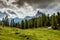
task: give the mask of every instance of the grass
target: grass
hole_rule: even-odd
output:
[[[58,30],[54,30],[46,28],[40,28],[28,29],[24,29],[24,30],[17,28],[4,27],[0,26],[0,40],[60,40],[60,31]]]

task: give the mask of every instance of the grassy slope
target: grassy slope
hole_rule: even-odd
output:
[[[16,28],[3,27],[0,26],[0,40],[60,40],[60,31],[58,30],[54,30],[45,28],[41,28],[31,29],[26,29],[24,30]]]

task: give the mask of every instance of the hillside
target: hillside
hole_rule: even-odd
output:
[[[31,29],[24,29],[24,30],[16,28],[4,27],[0,26],[0,40],[60,40],[60,31],[58,30],[54,30],[45,28],[41,28]]]

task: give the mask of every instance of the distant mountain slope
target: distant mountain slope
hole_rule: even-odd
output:
[[[14,22],[18,23],[16,22],[20,22],[24,19],[16,17],[15,19],[14,17]]]
[[[19,18],[17,17],[13,18],[15,23],[20,22],[23,20],[28,20],[32,18],[36,18],[37,17],[42,16],[43,13],[39,11],[38,10],[35,16],[27,16],[23,18]],[[11,18],[11,20],[12,20],[12,19]]]
[[[28,19],[26,20],[33,18],[33,16],[27,16],[23,19],[25,20]]]
[[[28,20],[32,18],[38,17],[42,15],[42,12],[39,11],[38,10],[35,16],[27,16],[23,18],[15,17],[15,18],[12,17],[15,15],[17,16],[15,12],[9,10],[7,10],[7,12],[6,11],[5,12],[2,12],[0,11],[0,20],[2,20],[2,19],[4,16],[8,15],[9,23],[12,19],[14,19],[14,22],[18,23],[17,22],[20,22],[21,20]],[[10,15],[13,15],[13,16]],[[11,16],[11,17],[10,17]]]
[[[35,16],[27,16],[23,19],[28,19],[35,18],[41,16],[42,16],[43,13],[39,11],[38,10]]]
[[[14,22],[17,23],[22,21],[24,19],[22,18],[15,17],[15,18],[8,18],[8,19],[10,23],[12,19],[14,19]]]
[[[37,14],[35,16],[37,17],[42,16],[43,13],[39,11],[37,11]]]

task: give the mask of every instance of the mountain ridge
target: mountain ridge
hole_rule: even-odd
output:
[[[29,19],[38,17],[42,15],[42,14],[43,13],[38,10],[35,16],[27,16],[23,18],[18,18],[20,17],[11,18],[13,17],[8,18],[10,22],[12,20],[13,18],[16,23],[23,20],[29,20]],[[1,10],[0,13],[3,17],[3,14],[6,15],[10,16],[8,15],[12,14],[16,14],[14,12],[10,11],[9,12],[7,15],[7,12],[3,12],[2,14]]]

